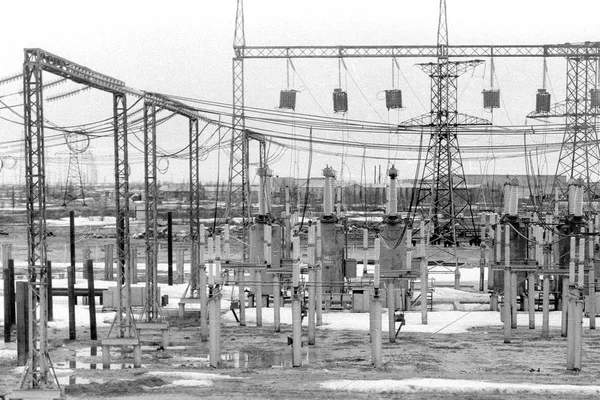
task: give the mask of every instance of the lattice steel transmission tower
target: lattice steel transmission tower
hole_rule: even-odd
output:
[[[584,203],[588,204],[600,194],[596,184],[600,178],[600,153],[596,126],[597,118],[600,112],[600,104],[598,94],[598,65],[599,59],[596,51],[589,48],[591,43],[587,42],[579,46],[575,44],[571,55],[566,58],[567,63],[566,80],[566,100],[553,105],[548,112],[538,112],[530,113],[527,117],[536,119],[547,118],[565,118],[565,132],[557,166],[553,188],[553,193],[558,195],[558,200],[566,200],[568,196],[568,185],[570,180],[582,178],[584,188]],[[553,197],[545,204],[549,204],[557,197]]]
[[[86,207],[84,184],[84,175],[82,171],[80,160],[82,155],[86,152],[89,147],[90,140],[87,134],[83,132],[70,132],[65,135],[65,140],[69,149],[69,160],[67,172],[67,176],[63,198],[63,207],[74,201],[81,201],[82,205]]]
[[[458,139],[458,126],[463,125],[489,125],[489,121],[457,113],[457,82],[460,75],[482,63],[482,60],[454,62],[448,60],[448,37],[446,7],[446,0],[440,0],[440,7],[437,45],[439,49],[436,63],[418,64],[431,77],[431,109],[430,113],[403,123],[402,125],[413,125],[430,126],[431,131],[428,149],[416,201],[416,209],[420,209],[424,219],[428,222],[433,233],[430,240],[435,243],[449,243],[455,245],[457,241],[457,227],[476,230],[472,216],[465,224],[464,219],[457,217],[468,208],[468,216],[472,215]]]

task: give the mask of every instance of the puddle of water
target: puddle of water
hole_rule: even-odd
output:
[[[240,352],[226,353],[221,354],[221,363],[223,367],[238,368],[293,368],[291,348],[288,354],[278,355],[252,355]],[[190,366],[204,368],[208,368],[210,365],[209,355],[201,355],[198,357],[187,357],[176,360],[174,364],[178,366]],[[303,354],[302,364],[306,364],[313,362],[317,359],[316,350],[310,350]]]
[[[59,370],[64,369],[70,369],[74,370],[79,369],[87,369],[92,370],[99,369],[103,369],[102,363],[89,363],[76,361],[72,360],[67,360],[69,361],[57,362],[54,363],[54,368]],[[123,369],[134,369],[134,363],[128,363],[116,362],[110,364],[110,369],[116,370]],[[146,367],[145,365],[142,365],[142,369]]]

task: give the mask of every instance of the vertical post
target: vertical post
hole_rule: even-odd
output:
[[[76,340],[76,325],[75,306],[76,300],[74,287],[76,281],[75,276],[76,262],[75,231],[74,212],[72,209],[69,214],[70,222],[70,265],[67,271],[68,287],[68,299],[69,321],[69,340]]]
[[[486,229],[489,233],[489,237],[491,238],[492,242],[491,246],[489,250],[489,256],[490,260],[488,264],[488,289],[493,291],[494,287],[494,273],[493,269],[497,266],[496,249],[498,245],[496,231],[492,229],[491,224],[496,222],[496,214],[489,214],[489,221],[486,225]],[[492,294],[492,299],[496,298],[496,304],[497,302],[497,293],[494,291]],[[495,308],[491,310],[496,311]],[[498,230],[498,227],[495,229]]]
[[[550,278],[548,274],[544,272],[543,281],[543,295],[542,293],[543,301],[543,308],[542,331],[542,338],[549,338],[549,302],[550,282]]]
[[[277,273],[273,273],[273,293],[274,299],[273,297],[274,321],[274,332],[280,332],[280,314],[281,302],[280,275]]]
[[[323,323],[322,318],[323,294],[323,278],[322,269],[323,265],[322,260],[322,254],[321,227],[321,223],[322,222],[318,221],[316,231],[316,258],[317,262],[316,281],[316,325],[321,327]]]
[[[428,307],[427,301],[428,291],[428,265],[427,258],[424,256],[421,257],[420,266],[421,292],[421,318],[423,326],[428,324],[428,314],[427,316],[428,311],[427,307]]]
[[[537,294],[535,290],[535,272],[529,272],[527,277],[528,281],[528,287],[529,319],[529,329],[535,329],[535,299]]]
[[[254,271],[254,277],[256,284],[255,296],[256,316],[256,327],[262,327],[262,308],[263,304],[262,297],[262,269],[258,269]]]
[[[394,284],[393,280],[389,280],[387,284],[387,295],[388,317],[388,332],[389,340],[390,344],[395,342],[395,310],[396,308],[395,303],[395,299]]]
[[[381,367],[382,337],[381,338],[382,332],[381,308],[382,306],[379,294],[380,284],[379,248],[379,238],[375,238],[374,277],[374,283],[373,296],[370,309],[371,309],[371,316],[370,320],[372,324],[371,329],[372,360],[375,367]]]
[[[111,244],[107,244],[104,246],[105,258],[105,274],[104,279],[108,281],[114,279],[113,272],[113,245]]]
[[[569,292],[567,296],[568,305],[567,307],[568,311],[567,332],[567,369],[571,370],[575,370],[575,361],[576,331],[575,333],[577,322],[576,324],[575,311],[575,297],[577,291],[574,284],[570,283],[568,288]]]
[[[172,213],[170,210],[167,214],[167,253],[168,275],[168,286],[173,286],[173,246],[172,223]]]
[[[589,310],[589,326],[590,330],[594,330],[596,327],[596,320],[595,316],[596,312],[596,303],[595,280],[594,250],[594,239],[596,236],[588,236],[588,255],[587,259],[588,271],[588,284]],[[589,225],[588,232],[593,235],[595,232],[594,222],[590,220]]]
[[[511,328],[516,330],[517,326],[517,309],[518,311],[517,302],[518,295],[517,284],[517,271],[512,271],[511,267],[511,287],[510,291],[511,297],[510,296],[511,304]]]
[[[574,301],[574,322],[573,359],[573,370],[577,371],[581,370],[582,364],[582,323],[584,302],[582,298],[579,298]]]
[[[18,365],[21,366],[26,365],[28,357],[29,349],[29,293],[28,282],[24,281],[18,281],[16,284],[17,318],[17,353]]]
[[[245,285],[245,270],[241,267],[237,272],[238,276],[238,280],[239,288],[238,293],[240,310],[239,308],[240,313],[239,318],[240,322],[240,326],[246,326],[245,310],[246,308]]]
[[[363,275],[364,277],[367,273],[368,259],[368,230],[367,228],[363,228]]]
[[[454,289],[456,290],[460,290],[460,280],[461,276],[460,269],[459,265],[457,264],[455,269],[454,276]]]
[[[67,267],[68,301],[69,327],[69,340],[76,340],[76,326],[75,305],[76,301],[75,290],[75,268],[74,264]]]
[[[9,268],[6,264],[3,268],[3,282],[4,304],[4,342],[7,343],[11,341],[11,321],[12,317],[11,316],[13,307],[10,296],[11,291],[10,287],[13,283],[10,278]]]
[[[302,364],[302,358],[301,347],[302,343],[301,310],[301,304],[299,283],[300,277],[300,265],[298,261],[294,259],[292,281],[293,292],[292,309],[293,340],[292,347],[292,361],[293,367],[300,367]],[[294,246],[294,253],[298,252],[296,246]]]
[[[96,310],[95,309],[95,294],[94,281],[93,264],[93,260],[86,260],[86,267],[88,279],[88,302],[90,322],[90,340],[97,340]]]
[[[138,256],[137,247],[131,245],[130,250],[130,283],[133,284],[137,284],[138,282],[138,275],[137,260]],[[148,271],[149,266],[146,266]],[[156,277],[153,278],[156,279]]]
[[[315,343],[316,329],[315,322],[315,289],[316,271],[313,264],[309,266],[309,279],[308,318],[308,345],[314,345]]]
[[[14,261],[11,257],[7,262],[9,273],[9,279],[11,283],[10,288],[9,286],[10,292],[8,295],[11,305],[10,322],[14,326],[16,323],[16,314],[15,307],[16,301],[15,284]]]
[[[504,343],[511,343],[511,326],[512,314],[511,307],[512,303],[511,286],[512,279],[511,278],[510,255],[510,230],[507,226],[505,229],[505,249],[504,282],[504,302],[503,306],[504,332]]]
[[[220,365],[220,326],[219,293],[218,284],[208,286],[209,290],[208,303],[210,311],[210,332],[209,339],[210,361],[210,366],[217,369]]]
[[[486,222],[487,217],[485,213],[481,213],[480,230],[480,241],[481,239],[480,248],[480,266],[479,287],[479,291],[483,292],[485,287],[485,273],[486,263],[485,252],[486,246],[485,242]]]
[[[186,249],[180,248],[177,249],[176,258],[176,263],[177,279],[177,283],[180,284],[184,283],[184,266],[185,258],[184,254],[185,250]]]
[[[201,341],[205,342],[209,340],[209,314],[210,312],[208,308],[209,307],[208,303],[209,299],[207,299],[207,273],[206,266],[203,262],[198,268],[199,282],[198,289],[201,307],[200,319],[201,335]]]
[[[47,262],[47,287],[46,285],[47,293],[47,311],[48,321],[53,321],[53,295],[52,272],[52,264],[49,259]]]

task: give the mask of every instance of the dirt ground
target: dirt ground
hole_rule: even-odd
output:
[[[383,332],[383,366],[373,368],[368,331],[341,331],[318,328],[315,346],[304,345],[303,367],[291,367],[291,346],[287,346],[287,337],[291,335],[291,326],[282,324],[281,332],[275,333],[272,326],[257,327],[251,326],[241,327],[232,322],[222,322],[222,368],[214,369],[208,366],[208,343],[200,341],[198,312],[189,312],[182,322],[175,316],[167,316],[171,325],[171,347],[165,351],[159,348],[158,338],[143,338],[146,345],[143,352],[142,368],[132,369],[132,353],[115,351],[111,370],[102,370],[101,349],[92,350],[100,343],[90,341],[88,331],[78,331],[79,340],[69,342],[67,330],[50,330],[49,335],[50,355],[68,398],[81,399],[193,399],[200,398],[223,399],[367,399],[391,398],[414,399],[506,399],[564,399],[564,395],[505,394],[501,391],[491,394],[451,394],[424,392],[415,394],[365,393],[325,390],[318,383],[334,380],[372,380],[418,378],[438,378],[513,383],[600,385],[600,341],[595,341],[596,331],[584,330],[583,369],[578,372],[566,371],[566,339],[553,330],[549,339],[541,339],[540,329],[531,330],[521,326],[513,334],[512,344],[503,344],[502,327],[476,328],[461,334],[400,333],[395,344],[387,343],[387,333]],[[0,395],[16,387],[19,377],[16,360],[0,357]],[[14,257],[25,259],[24,235],[12,231],[11,236],[0,238],[0,243],[14,243]],[[222,379],[210,379],[210,386],[186,386],[182,382],[199,373],[218,375]],[[54,250],[51,256],[60,261],[66,255],[59,252],[64,248],[65,238],[54,237],[49,241]],[[98,330],[98,338],[106,337],[106,327]],[[5,345],[3,349],[14,349],[17,345],[13,342]],[[590,398],[585,396],[569,395],[572,400]],[[85,244],[93,248],[94,243],[86,240]]]
[[[395,397],[390,394],[366,394],[324,390],[317,384],[330,380],[369,380],[419,378],[442,378],[514,383],[591,385],[600,383],[600,365],[596,361],[600,355],[600,344],[593,342],[591,336],[598,335],[593,331],[584,331],[584,368],[579,373],[565,370],[566,339],[554,331],[548,340],[540,340],[540,329],[517,328],[511,344],[504,344],[501,327],[477,328],[463,334],[400,333],[396,343],[390,344],[384,331],[382,368],[372,367],[368,331],[334,331],[320,328],[317,332],[317,344],[309,347],[305,343],[303,367],[291,368],[291,346],[287,346],[287,336],[291,334],[291,326],[283,325],[281,333],[274,333],[272,327],[239,326],[225,322],[222,329],[222,368],[214,369],[207,367],[208,343],[201,342],[197,314],[192,312],[182,321],[170,316],[172,348],[162,351],[157,340],[146,337],[141,369],[133,369],[131,353],[115,352],[111,371],[102,369],[100,348],[95,356],[90,356],[90,349],[97,343],[84,339],[72,342],[64,339],[68,332],[50,331],[50,356],[62,380],[69,379],[65,388],[68,398],[90,399],[97,398],[183,398],[244,399],[252,398],[271,399],[373,399]],[[210,387],[167,386],[178,377],[168,374],[199,373],[227,375],[230,379],[216,379]],[[11,388],[16,386],[18,377],[15,360],[0,359],[0,387]],[[398,395],[404,399],[443,399],[448,395],[429,393]],[[452,394],[452,398],[465,399],[482,398],[477,396]],[[509,396],[514,399],[539,398],[528,394]],[[484,396],[489,399],[505,399],[505,393]],[[540,398],[565,398],[561,396],[540,395]],[[97,335],[102,338],[107,333],[100,330]],[[568,396],[573,399],[588,398],[584,396]],[[81,338],[89,333],[79,332]]]

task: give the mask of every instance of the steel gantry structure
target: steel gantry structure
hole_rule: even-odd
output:
[[[464,63],[453,62],[449,59],[483,58],[566,58],[569,65],[585,56],[589,60],[597,60],[600,55],[600,42],[595,42],[535,45],[448,45],[446,10],[446,0],[440,0],[440,16],[437,45],[372,45],[368,46],[352,45],[326,46],[246,46],[244,30],[243,0],[237,0],[237,5],[234,40],[233,77],[233,109],[229,198],[227,216],[231,214],[233,194],[241,192],[242,212],[245,227],[251,216],[247,201],[249,174],[248,135],[246,131],[244,111],[244,61],[248,59],[297,59],[392,58],[436,59],[435,63],[423,64],[423,68],[432,78],[432,114],[409,122],[413,125],[432,126],[432,133],[428,153],[432,164],[423,170],[422,181],[431,181],[431,188],[421,183],[422,201],[427,197],[445,202],[445,193],[438,193],[438,182],[442,181],[443,192],[456,193],[457,184],[464,182],[464,175],[455,182],[456,175],[462,173],[462,163],[443,165],[432,160],[441,150],[445,153],[442,163],[451,163],[455,154],[459,154],[456,124],[487,124],[487,121],[459,114],[455,107],[455,77],[465,68],[474,66],[475,61]],[[581,130],[577,129],[574,134],[576,138],[565,144],[566,159],[571,158],[571,165],[582,164],[581,158],[589,159],[590,154],[587,150],[582,154],[566,150],[575,147],[572,142],[585,142],[585,138],[579,137]],[[454,210],[443,216],[452,226],[460,208],[441,205],[441,209]],[[581,78],[572,82],[574,91],[582,93]],[[588,96],[580,96],[573,99],[573,104],[582,104]],[[451,241],[456,244],[456,236]],[[432,210],[436,207],[429,205]]]
[[[147,274],[146,280],[147,290],[147,296],[144,314],[146,322],[157,322],[159,315],[158,283],[157,279],[158,221],[157,155],[156,132],[156,113],[161,110],[166,110],[189,119],[189,143],[190,215],[191,267],[190,289],[188,293],[192,297],[198,297],[197,269],[199,260],[198,255],[198,244],[200,227],[199,168],[200,149],[199,144],[199,138],[201,134],[211,121],[200,117],[195,109],[158,93],[144,92],[144,133],[145,161],[145,198],[146,216],[145,231]],[[199,129],[199,119],[208,122],[201,132]]]
[[[127,110],[126,93],[130,92],[123,82],[38,48],[24,49],[23,82],[27,208],[28,229],[27,233],[28,247],[29,328],[29,359],[19,386],[24,390],[50,390],[59,386],[51,367],[47,346],[47,301],[46,196],[43,99],[43,72],[46,71],[81,84],[111,93],[113,97],[113,120],[115,163],[115,190],[117,246],[118,250],[118,307],[115,320],[120,337],[136,335],[130,316],[130,288],[128,268],[129,240],[129,199],[127,139]]]

